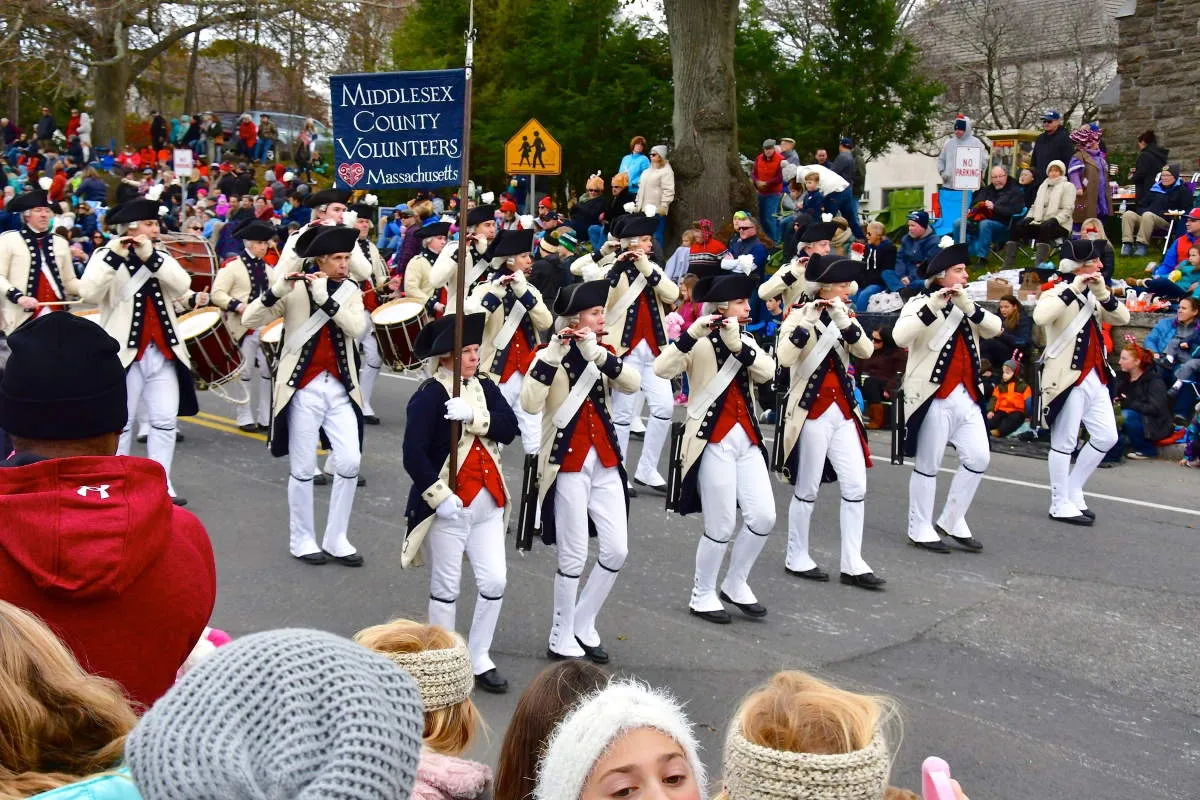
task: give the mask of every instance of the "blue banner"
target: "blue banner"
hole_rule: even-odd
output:
[[[461,180],[465,69],[338,75],[330,77],[336,187],[349,189],[458,186]]]

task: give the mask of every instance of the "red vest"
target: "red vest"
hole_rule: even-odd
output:
[[[329,327],[330,323],[326,323],[319,333],[317,343],[310,360],[299,382],[298,388],[302,388],[315,379],[323,372],[329,372],[334,378],[340,378],[340,372],[334,345],[332,332]]]
[[[656,356],[660,353],[657,334],[652,319],[651,302],[647,295],[643,292],[627,313],[635,314],[635,324],[631,336],[628,350],[632,351],[642,339],[646,341],[652,353]]]
[[[849,419],[851,415],[851,407],[846,397],[842,383],[835,370],[831,367],[826,372],[808,415],[810,419],[817,418],[831,406],[836,405],[845,419]]]
[[[620,460],[615,447],[611,441],[602,419],[591,400],[587,398],[580,408],[567,452],[560,467],[560,472],[577,472],[581,470],[590,449],[594,448],[601,465],[607,468],[615,467]]]
[[[731,385],[726,391],[725,397],[720,414],[709,438],[709,443],[719,443],[736,425],[741,425],[752,444],[758,445],[759,440],[754,428],[749,411],[741,393],[735,385]]]
[[[512,337],[508,346],[500,383],[504,383],[515,373],[525,374],[529,364],[535,351],[528,339],[526,332],[519,326]]]
[[[138,350],[134,360],[140,360],[150,345],[155,346],[163,355],[166,360],[174,360],[175,357],[171,348],[167,343],[164,329],[155,304],[147,297],[142,301],[144,305],[144,320]]]
[[[465,506],[470,505],[480,492],[484,490],[488,491],[497,506],[503,508],[505,495],[499,469],[487,451],[475,436],[468,454],[458,471],[456,492]]]
[[[1100,332],[1095,324],[1090,324],[1085,328],[1087,339],[1087,346],[1081,366],[1080,375],[1075,385],[1081,384],[1086,378],[1090,372],[1095,371],[1099,380],[1103,384],[1108,384],[1108,379],[1103,350],[1100,343]]]
[[[972,400],[978,400],[978,393],[973,369],[964,336],[961,332],[955,332],[954,337],[954,342],[952,354],[946,369],[942,383],[935,395],[936,399],[945,399],[952,393],[957,386],[962,385]]]

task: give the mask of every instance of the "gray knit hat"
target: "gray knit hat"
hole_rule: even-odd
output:
[[[415,779],[421,749],[424,720],[419,694],[412,678],[386,658],[342,637],[314,630],[286,629],[254,634],[234,641],[194,668],[147,712],[128,739],[125,752],[136,784],[145,800],[390,800],[408,797]]]
[[[727,800],[793,800],[798,797],[807,800],[879,800],[887,789],[890,770],[890,757],[882,731],[878,730],[865,748],[845,754],[817,754],[783,751],[758,745],[747,740],[742,733],[740,722],[734,720],[725,747],[723,785]]]

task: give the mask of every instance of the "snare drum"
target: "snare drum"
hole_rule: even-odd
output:
[[[218,270],[218,260],[215,252],[206,238],[192,234],[161,234],[160,241],[167,251],[191,276],[191,289],[197,292],[210,290]]]
[[[101,317],[99,308],[92,308],[88,309],[80,310],[70,312],[74,315],[87,319],[99,325]]]
[[[281,316],[258,329],[260,350],[267,364],[270,374],[274,377],[278,367],[283,343],[284,325],[284,320]]]
[[[419,332],[429,321],[424,304],[415,300],[397,299],[381,305],[371,313],[371,317],[383,360],[391,366],[394,371],[401,371],[417,368],[422,360],[414,356],[413,349],[416,338]]]
[[[242,354],[228,329],[224,324],[220,310],[209,307],[195,310],[179,317],[177,321],[177,330],[187,349],[198,389],[204,390],[212,386],[220,386],[238,377],[243,360]]]

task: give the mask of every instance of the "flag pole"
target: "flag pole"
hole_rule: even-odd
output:
[[[458,211],[458,243],[456,273],[453,369],[452,397],[459,397],[462,383],[461,358],[463,347],[463,323],[466,288],[466,256],[469,245],[466,236],[466,225],[468,200],[472,105],[473,46],[477,33],[474,24],[474,1],[469,2],[469,18],[466,41],[464,95],[464,124],[461,144],[462,156]],[[458,466],[458,447],[461,434],[461,423],[452,420],[450,433],[449,472],[449,487],[455,491]]]

